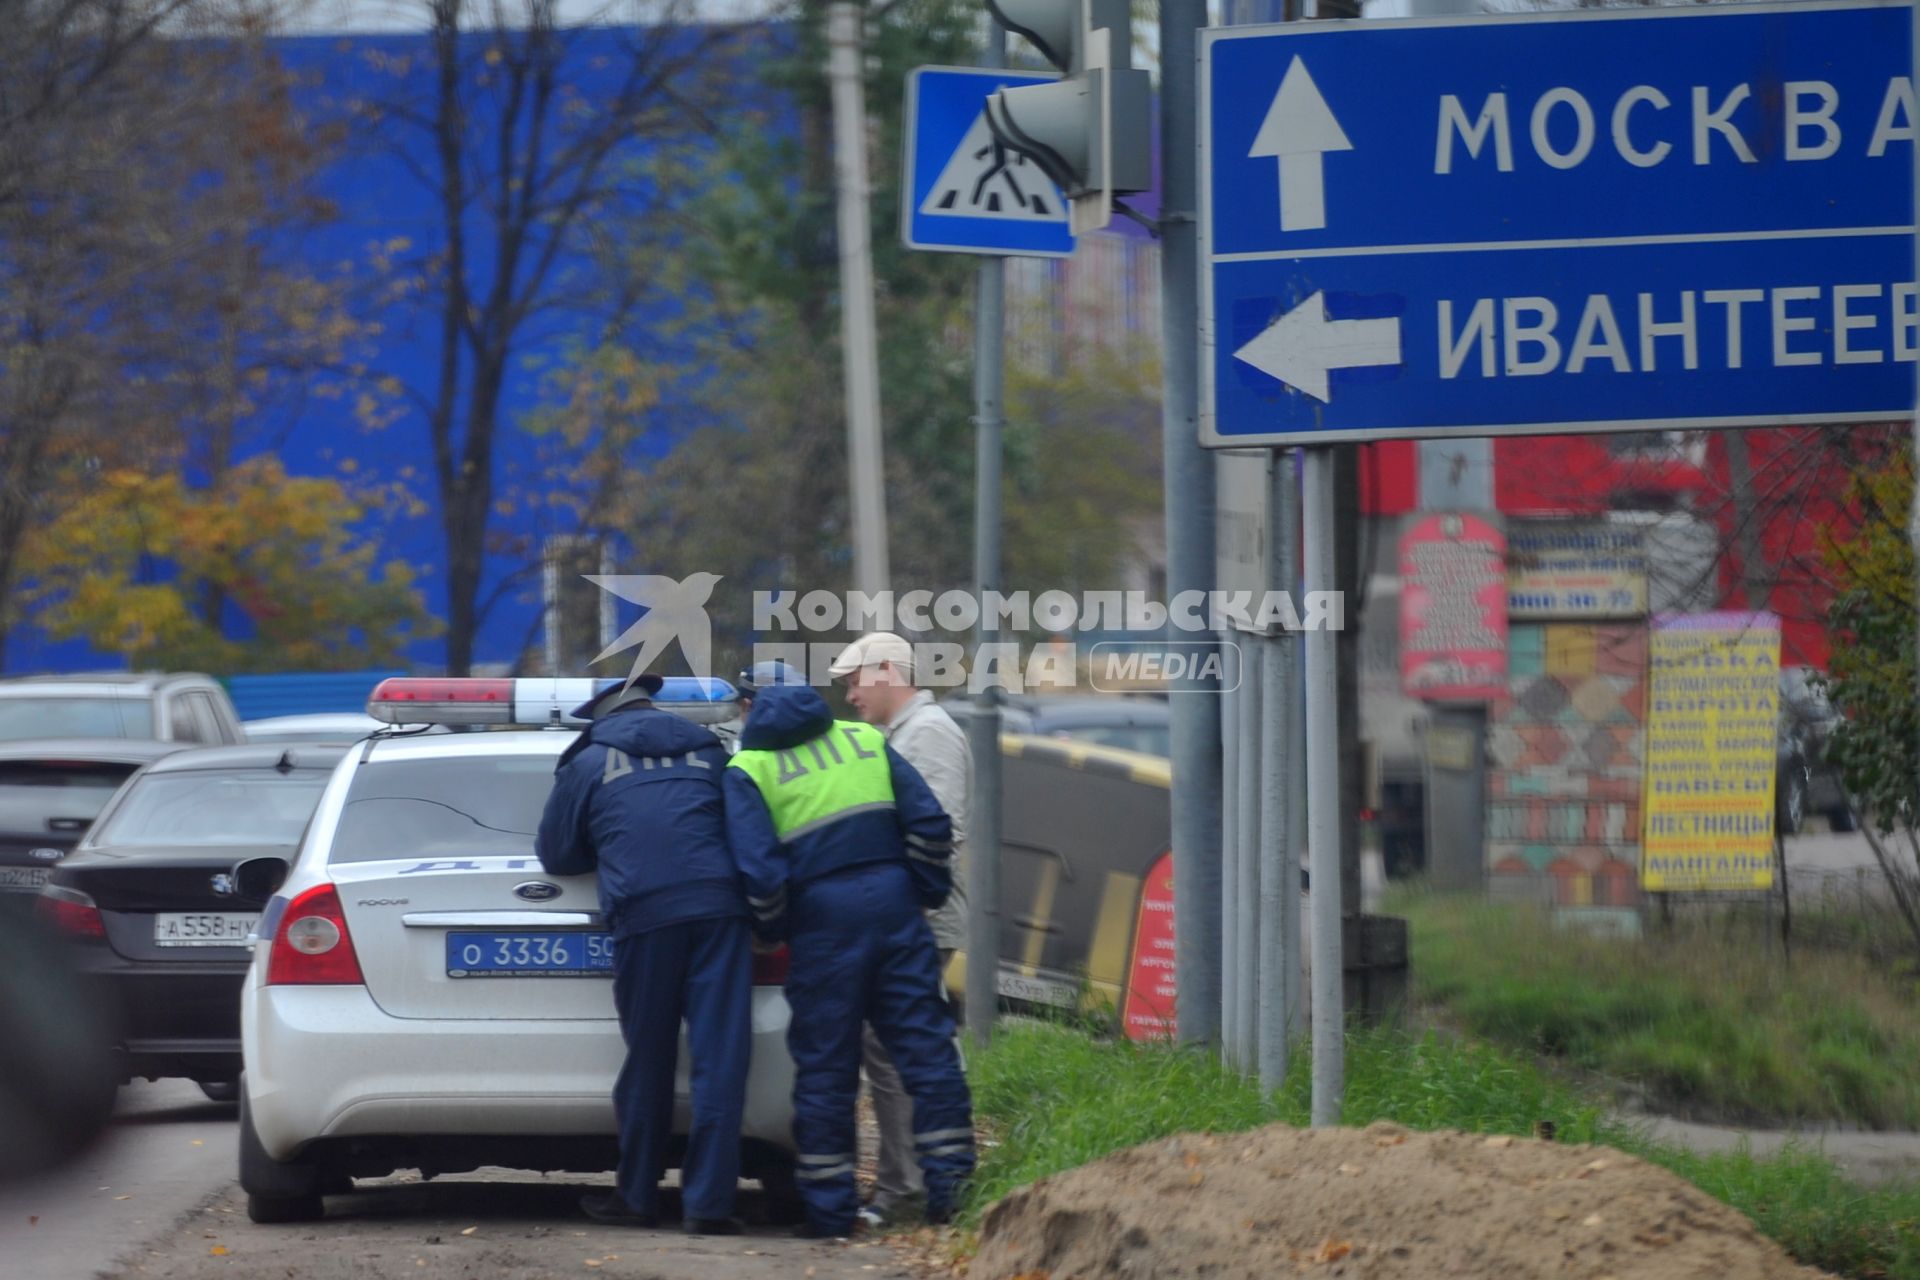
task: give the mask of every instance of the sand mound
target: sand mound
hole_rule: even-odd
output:
[[[1239,1135],[1186,1135],[1127,1150],[1011,1194],[987,1212],[969,1280],[1069,1280],[1099,1276],[1253,1278],[1311,1275],[1416,1280],[1446,1277],[1665,1280],[1702,1276],[1722,1280],[1806,1280],[1824,1274],[1794,1263],[1743,1216],[1669,1173],[1611,1149],[1448,1132],[1421,1134],[1390,1126],[1312,1131],[1275,1126]]]

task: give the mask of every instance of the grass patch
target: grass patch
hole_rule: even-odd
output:
[[[1882,1129],[1920,1128],[1920,1017],[1911,982],[1862,957],[1823,949],[1797,949],[1790,965],[1751,931],[1680,921],[1671,934],[1633,940],[1596,937],[1555,927],[1540,910],[1401,891],[1388,909],[1410,919],[1416,999],[1443,1007],[1464,1030],[1505,1047],[1555,1058],[1638,1085],[1663,1105],[1696,1116],[1759,1123],[1845,1121]]]
[[[1791,1147],[1763,1160],[1744,1152],[1703,1155],[1617,1131],[1603,1140],[1671,1171],[1748,1216],[1758,1228],[1798,1260],[1844,1276],[1913,1280],[1920,1275],[1920,1185],[1908,1184],[1865,1188],[1847,1179],[1836,1166],[1816,1152]]]
[[[999,1145],[984,1152],[972,1195],[976,1212],[1014,1188],[1132,1146],[1181,1132],[1236,1132],[1278,1121],[1304,1127],[1309,1122],[1310,1065],[1304,1052],[1296,1056],[1283,1087],[1272,1097],[1204,1052],[1094,1038],[1062,1026],[1017,1025],[998,1032],[989,1050],[972,1056],[969,1072],[976,1110],[992,1127]],[[1386,1119],[1417,1129],[1448,1127],[1491,1133],[1530,1134],[1538,1120],[1551,1120],[1563,1142],[1598,1141],[1605,1128],[1601,1109],[1524,1061],[1491,1047],[1430,1037],[1416,1042],[1388,1032],[1361,1032],[1349,1037],[1344,1123],[1359,1126]]]
[[[1387,1032],[1363,1032],[1349,1037],[1344,1123],[1356,1126],[1387,1119],[1414,1129],[1455,1128],[1474,1132],[1528,1134],[1539,1120],[1552,1121],[1560,1142],[1603,1142],[1666,1167],[1744,1213],[1802,1262],[1851,1276],[1920,1280],[1920,1186],[1860,1189],[1817,1154],[1795,1149],[1762,1161],[1743,1153],[1702,1156],[1648,1141],[1638,1131],[1607,1121],[1600,1106],[1520,1056],[1486,1045],[1427,1037],[1417,1041]],[[1235,1132],[1278,1121],[1306,1125],[1310,1092],[1308,1056],[1299,1053],[1282,1088],[1270,1096],[1202,1051],[1095,1039],[1068,1027],[1018,1024],[998,1033],[989,1049],[969,1056],[976,1112],[996,1136],[997,1145],[983,1150],[964,1225],[974,1227],[986,1207],[1013,1189],[1141,1143],[1184,1132]]]

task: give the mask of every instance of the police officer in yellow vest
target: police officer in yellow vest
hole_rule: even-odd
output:
[[[744,882],[755,930],[764,940],[785,939],[791,951],[786,993],[793,1014],[787,1041],[795,1066],[796,1178],[809,1215],[799,1234],[820,1238],[851,1234],[856,1220],[855,1119],[863,1022],[871,1025],[896,1065],[913,1103],[914,1150],[926,1181],[928,1221],[946,1222],[975,1163],[970,1098],[955,1045],[952,1016],[942,995],[935,942],[923,912],[938,907],[951,890],[951,823],[920,775],[864,723],[835,721],[817,689],[777,682],[758,690],[724,781],[729,845]]]

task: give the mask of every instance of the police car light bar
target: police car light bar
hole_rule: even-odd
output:
[[[573,711],[601,693],[624,683],[612,678],[490,678],[394,677],[379,682],[365,708],[370,716],[391,724],[562,726],[579,727],[587,722],[573,716]],[[702,724],[720,723],[736,716],[736,690],[726,680],[694,677],[668,677],[652,699],[655,706]]]

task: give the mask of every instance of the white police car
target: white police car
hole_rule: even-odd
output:
[[[575,738],[567,713],[609,682],[593,680],[389,679],[377,688],[367,710],[386,722],[532,727],[525,731],[376,736],[350,750],[332,775],[291,867],[279,859],[249,859],[233,871],[242,893],[272,896],[259,922],[242,997],[243,1078],[241,1091],[239,1176],[255,1223],[319,1218],[323,1195],[350,1189],[352,1180],[414,1167],[427,1176],[494,1165],[537,1170],[600,1171],[615,1166],[617,1130],[609,1094],[625,1053],[611,1001],[611,940],[604,931],[593,878],[546,876],[534,854],[534,837],[559,753]],[[786,1048],[785,950],[755,958],[752,1061],[745,1111],[742,1175],[761,1180],[774,1213],[792,1212],[791,1061]],[[707,723],[733,715],[733,690],[723,681],[670,680],[655,703]],[[675,1129],[686,1132],[688,1052],[681,1038]]]

